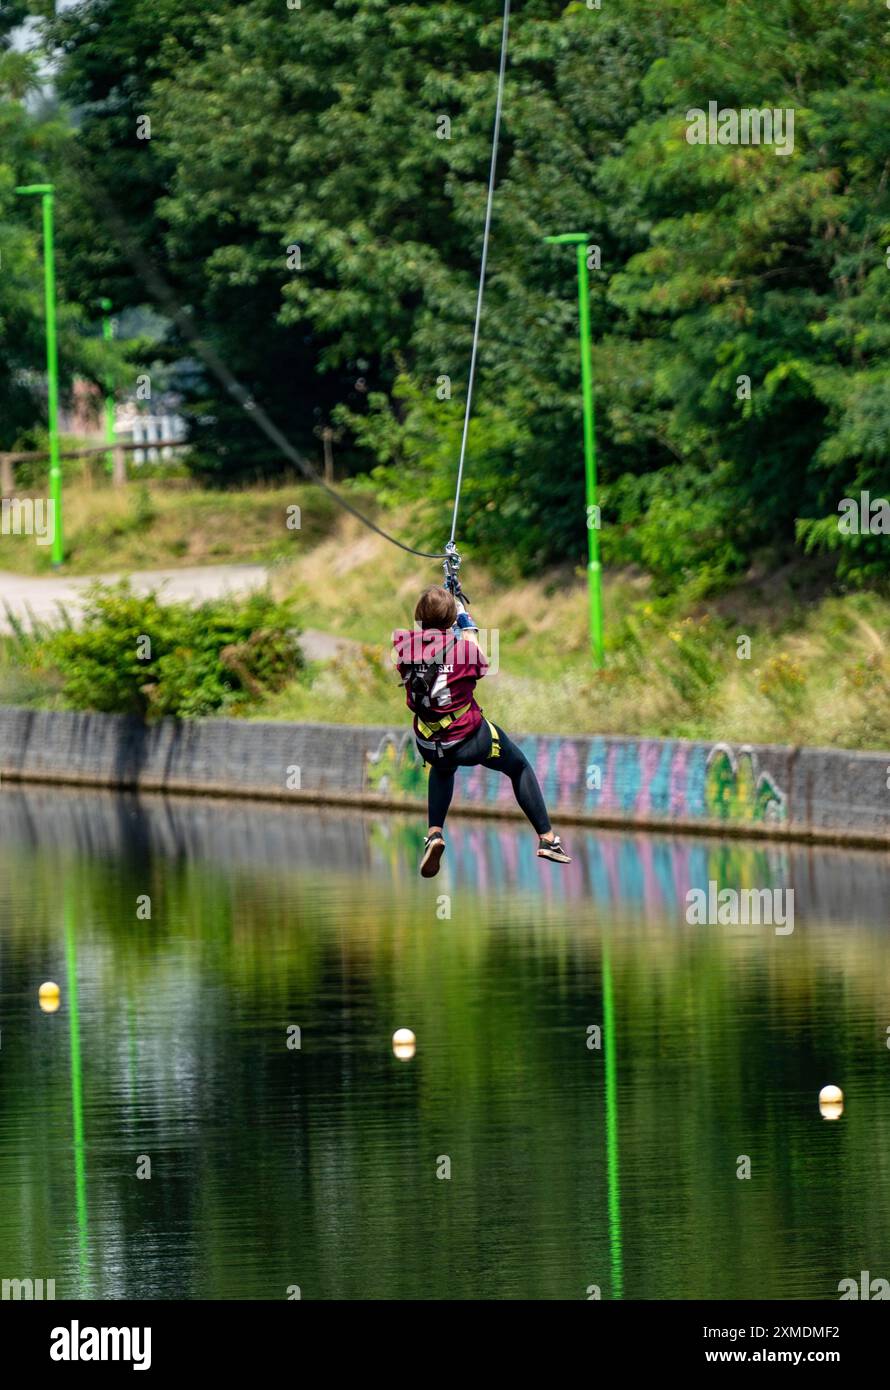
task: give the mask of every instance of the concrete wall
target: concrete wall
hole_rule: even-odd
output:
[[[614,825],[673,826],[691,830],[890,844],[890,755],[769,746],[713,744],[671,740],[535,735],[517,739],[536,770],[554,819]],[[252,722],[238,720],[166,721],[148,728],[127,717],[0,708],[0,779],[399,807],[424,806],[426,772],[407,729]],[[502,816],[517,814],[508,780],[477,767],[461,772],[453,810]]]

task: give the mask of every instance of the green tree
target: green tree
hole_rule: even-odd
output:
[[[708,524],[727,569],[742,567],[756,546],[790,550],[797,520],[833,510],[848,488],[878,484],[890,432],[890,385],[886,365],[890,287],[884,249],[890,218],[890,107],[885,17],[864,0],[855,0],[839,12],[818,4],[789,0],[762,11],[688,3],[677,7],[669,56],[653,65],[643,86],[647,112],[629,132],[626,149],[603,170],[613,200],[646,231],[646,245],[609,284],[631,333],[659,341],[647,396],[660,400],[664,439],[700,492],[685,508],[692,536]],[[795,112],[795,146],[792,154],[778,157],[772,146],[689,146],[686,113],[711,101],[722,107],[786,107]],[[679,531],[671,544],[660,538],[662,572],[682,573],[694,548]],[[638,544],[665,519],[657,513],[637,528]],[[620,498],[649,499],[652,487],[627,488]],[[625,510],[626,522],[642,519],[643,507]]]
[[[0,258],[0,449],[37,443],[46,420],[45,323],[42,226],[36,200],[14,194],[19,184],[41,182],[62,162],[70,133],[67,125],[45,106],[32,114],[24,102],[38,97],[41,87],[35,55],[11,50],[9,34],[24,14],[24,7],[5,7],[0,29]],[[90,314],[66,296],[64,278],[58,278],[58,317],[60,376],[64,392],[78,376],[101,384],[120,361],[120,350],[110,349],[95,335],[90,337]],[[64,207],[56,212],[63,227],[66,214]]]
[[[695,576],[703,589],[744,568],[759,547],[790,553],[798,532],[811,547],[835,542],[831,519],[841,495],[880,483],[888,436],[887,311],[890,220],[886,16],[871,0],[850,0],[840,10],[812,0],[779,0],[765,11],[707,0],[635,0],[593,11],[578,0],[526,0],[514,17],[481,362],[462,537],[525,563],[583,556],[585,544],[573,260],[541,241],[551,231],[589,229],[593,263],[591,297],[607,561],[641,560],[668,586]],[[82,212],[63,246],[82,300],[107,292],[120,304],[146,298],[139,259],[154,258],[210,345],[295,444],[314,450],[317,427],[335,419],[350,426],[340,463],[355,472],[381,464],[385,495],[424,499],[424,540],[442,541],[470,348],[494,102],[501,8],[488,0],[354,1],[290,11],[277,0],[206,7],[166,0],[93,0],[59,14],[46,31],[62,55],[59,87],[81,122],[68,175]],[[220,382],[205,370],[189,385],[200,466],[223,480],[287,466]],[[795,149],[689,144],[687,111],[717,106],[794,109]],[[852,540],[846,568],[887,574],[887,560],[869,538]],[[120,223],[138,251],[129,261],[120,246]],[[151,118],[151,140],[137,139],[139,118]],[[167,354],[187,351],[174,330]]]

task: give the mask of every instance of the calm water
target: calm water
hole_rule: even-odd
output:
[[[0,798],[0,1277],[56,1278],[56,1297],[282,1298],[297,1284],[304,1298],[584,1299],[591,1284],[606,1298],[836,1298],[838,1281],[863,1271],[890,1279],[890,870],[886,856],[575,830],[568,837],[577,860],[567,872],[536,862],[531,838],[518,826],[454,820],[446,873],[427,884],[414,875],[422,827],[410,818],[6,787]],[[795,930],[687,925],[684,893],[707,883],[795,888]],[[816,1099],[826,1081],[845,1089],[844,1117],[823,1120]],[[396,1060],[390,1036],[405,1025],[418,1035],[414,1059]],[[61,1008],[44,1014],[36,994],[44,979],[61,985]],[[587,1047],[590,1026],[603,1029],[601,1049]],[[751,1179],[736,1177],[740,1155],[750,1157]],[[299,1027],[301,1048],[288,1048],[288,1027]]]

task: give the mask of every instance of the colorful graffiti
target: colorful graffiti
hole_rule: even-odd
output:
[[[426,778],[428,769],[417,752],[412,733],[408,732],[401,734],[385,734],[375,752],[367,752],[365,788],[391,799],[424,799],[426,794]]]
[[[728,745],[716,744],[708,756],[705,796],[709,810],[716,818],[733,821],[781,822],[787,820],[787,806],[785,797],[770,774],[759,769],[757,752],[749,746],[743,746],[736,757]]]
[[[725,742],[710,746],[673,740],[581,739],[539,736],[521,740],[521,747],[535,769],[548,804],[556,809],[583,811],[616,820],[704,820],[777,824],[788,820],[787,799],[773,774],[761,768],[758,750],[745,744],[736,751]],[[410,734],[385,734],[377,749],[366,754],[366,789],[394,799],[411,800],[424,797],[426,770]],[[510,781],[479,766],[462,772],[459,793],[462,802],[495,808],[513,804]]]

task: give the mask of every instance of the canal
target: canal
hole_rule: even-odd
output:
[[[837,1298],[841,1279],[890,1275],[890,873],[886,854],[577,828],[565,835],[575,860],[567,870],[537,862],[531,836],[517,823],[454,819],[444,873],[428,883],[415,874],[423,827],[412,817],[271,805],[4,786],[0,803],[0,1279],[54,1279],[56,1298],[546,1299]],[[689,924],[688,893],[722,888],[794,889],[793,931],[762,925]],[[843,1087],[844,1113],[825,1119],[817,1095],[827,1082]],[[417,1035],[413,1056],[395,1057],[391,1037],[401,1027]],[[37,1000],[44,981],[59,984],[59,1006]]]

